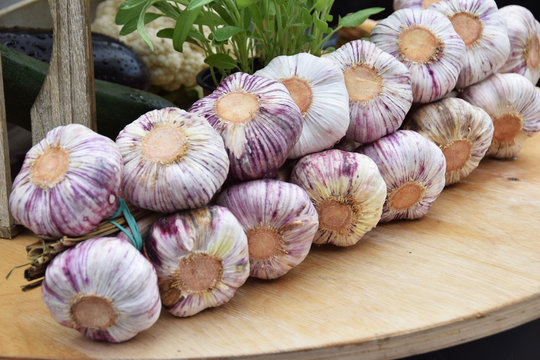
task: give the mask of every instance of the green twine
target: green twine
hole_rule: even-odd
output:
[[[115,214],[109,218],[109,222],[115,226],[121,231],[125,233],[131,241],[134,246],[140,251],[142,250],[142,238],[140,233],[135,219],[129,210],[128,206],[123,199],[119,197],[119,206]],[[112,220],[120,216],[122,214],[126,221],[131,232],[131,233],[121,226],[116,222]]]

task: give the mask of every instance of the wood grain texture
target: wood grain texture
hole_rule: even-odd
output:
[[[191,318],[174,318],[164,310],[155,326],[126,343],[114,345],[87,340],[75,331],[56,325],[41,302],[39,290],[21,294],[22,271],[16,272],[0,286],[0,342],[0,355],[7,357],[88,358],[162,358],[175,359],[217,357],[233,357],[291,359],[392,359],[442,348],[500,332],[540,317],[540,184],[540,136],[527,141],[517,161],[484,160],[471,176],[445,189],[426,217],[416,221],[403,221],[380,225],[352,248],[314,247],[304,262],[284,277],[275,281],[248,280],[229,303],[221,307],[207,310]],[[0,252],[8,262],[0,262],[0,273],[5,274],[11,266],[25,262],[24,247],[35,239],[25,234],[10,241],[0,241]]]
[[[48,72],[43,86],[31,110],[32,139],[34,144],[38,142],[52,129],[58,126],[74,123],[79,123],[96,130],[96,116],[94,82],[94,77],[89,19],[89,0],[49,0],[53,27],[53,47]]]

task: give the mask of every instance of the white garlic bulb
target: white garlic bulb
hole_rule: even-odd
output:
[[[265,279],[274,279],[284,275],[304,260],[308,253],[319,224],[317,213],[310,199],[304,190],[296,185],[277,180],[268,179],[252,181],[236,185],[225,190],[218,199],[217,203],[228,208],[236,217],[242,225],[247,235],[248,246],[250,258],[250,276]]]
[[[445,184],[449,185],[457,182],[469,175],[477,166],[486,153],[491,143],[493,135],[493,126],[490,116],[483,110],[459,98],[446,98],[439,101],[421,106],[410,113],[403,127],[405,129],[414,130],[433,142],[441,148],[446,160]]]
[[[370,157],[377,165],[387,187],[387,195],[380,221],[386,222],[398,219],[416,219],[424,216],[444,188],[446,163],[444,155],[439,147],[416,132],[409,130],[400,130],[375,142],[358,148],[357,151]]]
[[[403,9],[395,12],[387,18],[378,22],[372,31],[370,39],[382,50],[394,56],[408,67],[411,74],[413,101],[417,103],[428,103],[441,98],[454,89],[465,55],[465,44],[456,32],[447,17],[433,10]]]
[[[466,49],[462,68],[456,84],[457,88],[463,88],[478,82],[496,72],[506,61],[510,53],[510,44],[503,18],[499,13],[496,3],[492,0],[471,0],[467,1],[457,0],[444,0],[434,4],[428,9],[437,11],[448,17],[455,30],[465,43]]]
[[[62,325],[76,329],[88,338],[113,342],[121,342],[131,339],[138,333],[152,326],[158,319],[161,307],[156,272],[150,263],[129,242],[116,238],[93,238],[82,242],[56,256],[48,266],[41,288],[42,299],[56,321]]]
[[[393,9],[396,11],[401,9],[410,8],[426,9],[427,8],[431,5],[435,3],[442,1],[440,0],[394,0],[393,3]]]
[[[120,189],[122,169],[122,158],[116,145],[112,140],[96,133],[81,124],[72,124],[64,126],[60,126],[48,132],[46,137],[28,151],[21,169],[14,181],[9,200],[10,212],[18,222],[33,231],[36,235],[47,238],[58,238],[64,235],[77,236],[89,233],[105,218],[112,216],[118,208],[118,196]]]
[[[411,106],[413,98],[411,84],[411,77],[408,68],[398,61],[391,55],[382,51],[369,41],[356,40],[345,44],[327,57],[338,64],[343,72],[349,98],[350,114],[350,123],[347,133],[347,138],[361,143],[369,143],[395,131],[399,128]]]
[[[461,97],[473,105],[480,107],[488,113],[493,121],[494,131],[492,142],[487,155],[502,159],[514,157],[518,154],[526,138],[531,136],[540,131],[540,94],[530,82],[524,76],[513,73],[492,75],[487,79],[464,90]]]
[[[337,66],[326,58],[317,57],[307,53],[300,53],[292,56],[277,56],[265,67],[253,74],[281,82],[287,89],[303,115],[303,125],[300,137],[288,155],[289,158],[297,158],[301,156],[330,148],[344,136],[349,124],[349,116],[348,97],[342,73]]]
[[[246,280],[249,275],[249,255],[246,235],[241,225],[228,209],[218,206],[211,206],[177,213],[161,219],[154,224],[144,244],[145,253],[157,271],[162,304],[175,316],[184,317],[193,315],[209,307],[216,307],[229,301],[238,289]]]
[[[350,246],[355,244],[379,222],[386,193],[386,186],[374,162],[366,156],[355,153],[338,150],[328,150],[324,152],[308,155],[300,159],[294,168],[290,180],[304,189],[314,204],[319,218],[319,229],[313,241],[314,244],[332,244],[338,246]]]
[[[517,73],[523,75],[532,83],[536,85],[540,78],[540,24],[529,10],[519,5],[509,5],[498,10],[503,19],[507,29],[511,48],[510,54],[505,63],[498,71],[502,73]]]
[[[170,107],[151,111],[143,115],[122,130],[116,140],[122,154],[124,163],[123,182],[123,193],[129,201],[138,207],[164,213],[172,212],[176,210],[199,207],[207,204],[226,179],[229,168],[229,160],[221,137],[208,123],[205,118],[177,108]]]

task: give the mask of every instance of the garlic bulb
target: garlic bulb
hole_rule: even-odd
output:
[[[42,299],[56,321],[64,326],[76,329],[89,339],[116,342],[126,341],[153,325],[158,319],[161,308],[156,272],[150,263],[128,242],[115,238],[93,238],[82,242],[56,256],[47,268],[41,288]]]
[[[382,211],[381,222],[386,222],[398,219],[416,219],[424,216],[443,189],[445,184],[445,174],[446,162],[443,154],[439,147],[416,132],[409,130],[400,130],[373,143],[360,147],[357,151],[370,157],[377,165],[387,187],[387,197]]]
[[[224,304],[232,298],[236,291],[246,280],[249,275],[249,255],[246,235],[241,225],[228,209],[217,206],[212,206],[181,212],[158,220],[152,227],[149,235],[145,241],[145,252],[157,271],[162,304],[175,316],[184,317],[193,315],[209,307],[214,307]]]
[[[177,210],[203,206],[208,203],[226,179],[229,166],[229,161],[222,139],[203,117],[175,108],[170,107],[151,111],[143,115],[122,130],[116,140],[124,160],[123,192],[127,199],[137,207],[165,213]]]
[[[356,40],[347,43],[326,57],[338,63],[343,72],[349,97],[350,113],[350,123],[347,133],[347,138],[362,143],[369,143],[397,130],[400,126],[411,106],[413,98],[411,84],[411,77],[408,68],[398,61],[391,55],[382,51],[370,41]]]
[[[382,50],[396,57],[408,67],[411,74],[413,101],[419,103],[428,103],[441,98],[455,88],[465,55],[465,44],[453,28],[451,22],[443,15],[433,10],[403,9],[395,12],[387,18],[378,22],[372,31],[370,39]]]
[[[240,180],[245,180],[259,178],[275,174],[276,170],[286,161],[289,152],[299,139],[302,129],[302,114],[284,85],[276,81],[244,73],[237,72],[224,79],[213,93],[199,100],[192,105],[189,111],[204,116],[223,138],[230,159],[231,175]]]
[[[437,11],[448,17],[457,33],[465,43],[465,56],[463,60],[463,65],[456,84],[457,88],[463,88],[483,80],[491,74],[496,72],[506,61],[510,52],[510,44],[502,16],[499,13],[496,3],[492,0],[472,0],[468,1],[456,0],[445,0],[434,4],[428,9]]]
[[[540,95],[535,88],[524,76],[513,73],[496,74],[481,82],[465,89],[461,96],[466,101],[485,110],[490,116],[493,122],[494,130],[492,142],[487,154],[500,159],[511,158],[518,154],[526,138],[533,135],[540,130]]]
[[[9,200],[10,212],[16,220],[39,236],[49,238],[58,238],[64,235],[77,236],[86,234],[92,230],[104,219],[113,215],[118,207],[118,194],[120,189],[122,168],[122,159],[118,149],[113,141],[96,133],[80,124],[71,124],[66,126],[60,126],[48,132],[44,139],[30,149],[27,154],[21,169],[14,181]]]
[[[310,199],[304,190],[296,185],[277,180],[267,179],[252,181],[233,186],[222,193],[218,199],[217,203],[228,208],[239,221],[247,235],[250,264],[250,275],[262,279],[274,279],[284,275],[304,260],[309,251],[318,226],[318,218],[317,213]]]
[[[510,42],[510,54],[505,63],[499,70],[500,73],[517,73],[524,76],[535,85],[536,85],[540,78],[540,24],[529,10],[519,5],[509,5],[498,10],[503,19],[507,29]]]
[[[326,58],[321,58],[305,53],[290,56],[277,56],[265,67],[253,74],[281,82],[287,89],[303,115],[303,123],[302,132],[297,142],[289,153],[289,158],[298,158],[304,155],[330,148],[344,136],[349,124],[349,118],[348,97],[342,73],[337,66]]]
[[[446,159],[445,185],[449,185],[457,182],[470,174],[478,165],[490,146],[493,135],[493,124],[488,114],[480,108],[472,105],[461,99],[455,98],[446,98],[436,102],[424,105],[409,114],[403,128],[416,131],[440,147]]]
[[[331,244],[339,246],[350,246],[355,244],[379,222],[386,193],[386,187],[375,163],[366,156],[355,153],[338,150],[330,150],[323,152],[309,155],[300,159],[293,170],[290,181],[305,189],[317,211],[319,219],[319,229],[313,241],[314,244]]]
[[[393,9],[396,11],[401,9],[410,8],[414,8],[425,9],[427,8],[434,3],[440,2],[442,0],[394,0],[393,3]]]

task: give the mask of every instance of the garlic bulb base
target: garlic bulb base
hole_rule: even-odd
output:
[[[247,121],[252,119],[259,110],[259,104],[256,97],[250,93],[239,91],[235,91],[224,95],[216,101],[216,114],[222,119],[231,123],[244,123]]]
[[[57,184],[63,180],[69,164],[69,157],[65,150],[59,147],[51,147],[43,152],[37,159],[31,167],[30,170],[30,181],[35,185],[40,187],[45,190],[49,188],[52,188]]]
[[[399,35],[398,42],[399,54],[407,60],[412,62],[416,62],[424,64],[430,63],[437,60],[442,46],[439,39],[428,29],[421,26],[413,26],[404,31]]]
[[[182,129],[172,125],[165,124],[154,128],[149,133],[145,135],[142,141],[142,154],[147,160],[159,163],[163,165],[170,164],[180,160],[187,152],[189,145],[184,132]]]
[[[522,129],[522,118],[518,114],[512,113],[505,113],[493,120],[494,129],[493,140],[501,144],[511,144]]]
[[[258,227],[250,229],[246,234],[248,239],[248,246],[250,257],[255,260],[266,260],[283,252],[281,244],[282,240],[279,234],[276,230],[269,227]]]
[[[475,44],[477,40],[481,37],[483,25],[478,16],[467,12],[461,12],[453,15],[450,19],[454,29],[457,33],[462,39],[467,47]]]
[[[332,199],[326,199],[317,204],[316,207],[319,217],[319,225],[320,229],[345,233],[349,231],[352,224],[352,219],[358,216],[358,209],[355,209],[354,203],[350,204]]]
[[[286,87],[295,103],[297,104],[302,114],[306,113],[310,107],[313,101],[313,92],[310,85],[307,80],[301,78],[297,76],[292,76],[294,77],[287,78],[280,81]]]
[[[407,182],[397,188],[389,194],[388,199],[388,206],[392,209],[396,211],[402,211],[416,206],[422,199],[426,190],[425,185],[415,182]]]
[[[471,154],[472,146],[471,142],[467,139],[459,139],[451,142],[443,146],[442,150],[444,155],[446,159],[446,171],[449,172],[462,169],[470,158]]]
[[[79,293],[75,295],[71,301],[70,314],[76,328],[86,328],[98,330],[106,330],[115,324],[119,315],[112,302],[112,301],[104,297],[93,295],[83,295]]]
[[[344,74],[345,82],[350,99],[357,101],[368,101],[380,95],[383,87],[383,81],[381,76],[372,66],[368,66],[364,64],[357,64],[345,70]]]

